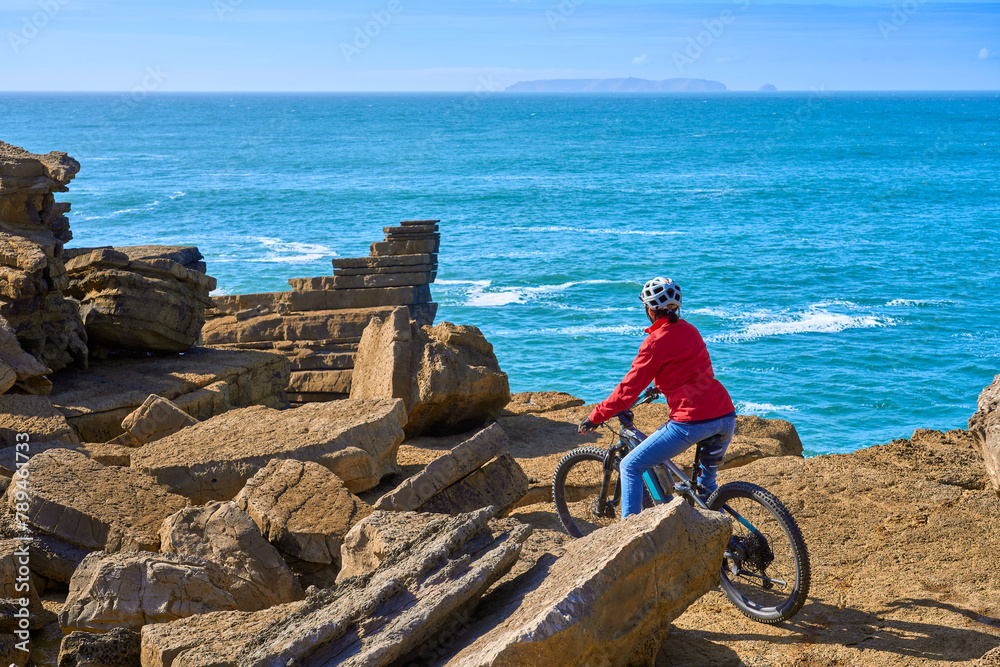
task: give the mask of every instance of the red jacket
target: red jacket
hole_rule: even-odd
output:
[[[734,406],[726,389],[715,377],[706,346],[698,330],[684,319],[670,324],[667,318],[661,318],[645,331],[649,334],[643,342],[629,372],[608,398],[596,406],[589,418],[592,423],[599,424],[628,408],[652,381],[658,389],[666,398],[670,409],[670,419],[681,422],[714,419],[734,412]]]

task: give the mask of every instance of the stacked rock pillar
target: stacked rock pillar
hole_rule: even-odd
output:
[[[431,297],[430,286],[436,276],[440,234],[437,220],[403,221],[397,226],[384,228],[385,239],[372,244],[369,257],[333,259],[333,276],[290,279],[291,292],[217,296],[202,333],[203,343],[212,346],[280,352],[290,359],[292,372],[287,394],[290,402],[301,403],[347,398],[350,392],[355,357],[364,330],[373,317],[387,318],[398,306],[407,306],[411,319],[421,326],[433,324],[437,308]]]

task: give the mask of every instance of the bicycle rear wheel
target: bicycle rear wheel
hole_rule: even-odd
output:
[[[773,494],[758,486],[744,482],[733,482],[720,487],[705,503],[713,510],[724,510],[733,521],[733,534],[728,543],[722,565],[721,588],[732,603],[746,616],[761,623],[775,624],[786,620],[799,611],[806,599],[810,585],[810,567],[807,549],[799,528],[788,510]]]

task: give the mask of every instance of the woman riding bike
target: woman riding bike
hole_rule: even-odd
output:
[[[622,460],[620,470],[622,485],[622,518],[639,512],[642,506],[644,473],[657,464],[680,453],[692,445],[700,443],[699,468],[693,475],[707,496],[717,489],[716,472],[732,439],[735,428],[735,409],[727,390],[715,377],[706,346],[697,328],[679,317],[682,297],[680,286],[671,280],[658,277],[647,282],[639,295],[652,326],[644,331],[649,335],[643,342],[629,372],[608,398],[596,406],[590,415],[578,425],[581,435],[593,431],[602,423],[630,406],[652,381],[667,400],[670,409],[669,420]]]

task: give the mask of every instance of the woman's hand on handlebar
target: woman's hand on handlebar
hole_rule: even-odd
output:
[[[586,435],[595,431],[596,431],[599,425],[595,424],[590,421],[589,416],[579,423],[578,428],[578,433],[581,435]]]

